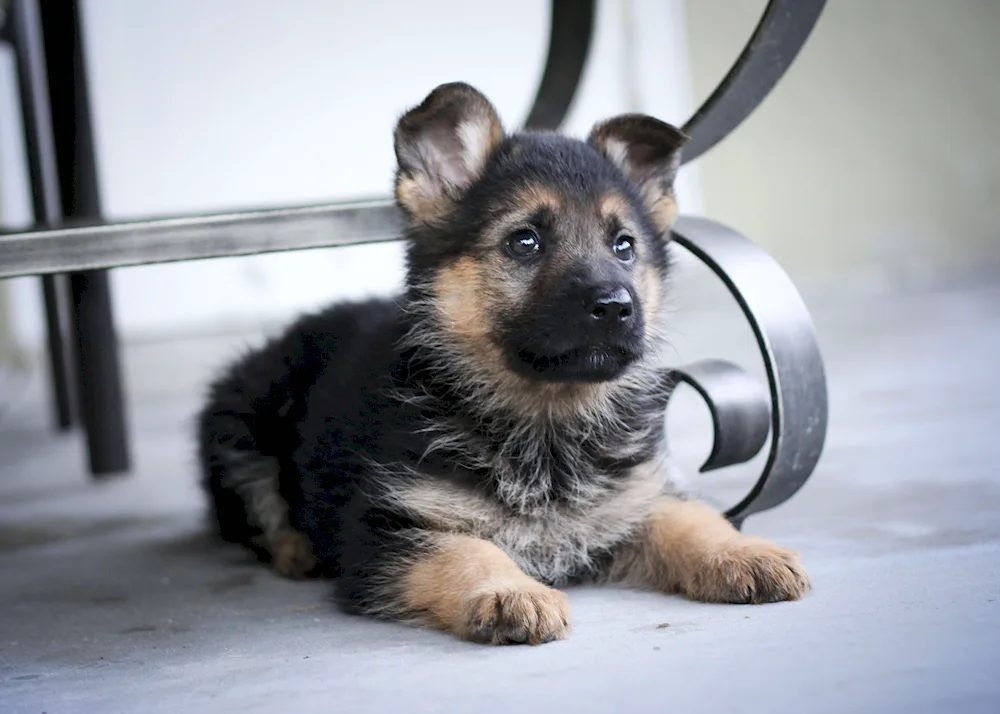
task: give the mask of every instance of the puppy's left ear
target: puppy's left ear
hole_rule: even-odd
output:
[[[396,179],[396,195],[399,205],[416,221],[432,224],[443,218],[471,184],[480,177],[490,154],[503,138],[504,132],[496,111],[486,97],[470,85],[457,82],[442,85],[433,90],[422,103],[405,114],[397,124],[394,139],[398,167]]]
[[[689,138],[676,127],[646,115],[630,114],[616,117],[595,125],[587,141],[618,166],[639,189],[657,229],[666,234],[676,217],[677,209],[674,194],[674,183],[681,161],[682,148]]]

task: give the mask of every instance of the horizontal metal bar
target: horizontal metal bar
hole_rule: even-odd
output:
[[[285,209],[263,210],[199,217],[162,219],[0,234],[0,278],[133,266],[138,265],[390,241],[401,237],[403,230],[402,214],[391,200],[370,201]]]

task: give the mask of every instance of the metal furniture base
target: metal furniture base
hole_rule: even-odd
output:
[[[76,16],[69,26],[75,33],[55,49],[47,48],[48,57],[72,57],[76,65],[61,64],[60,82],[48,81],[49,104],[71,97],[71,124],[54,127],[55,139],[46,143],[46,105],[38,91],[36,52],[23,39],[38,13],[38,0],[12,0],[6,30],[18,50],[19,72],[26,74],[34,109],[24,112],[34,125],[33,183],[39,229],[0,236],[0,278],[27,275],[55,276],[70,273],[78,340],[80,395],[93,473],[113,472],[128,469],[127,439],[106,270],[116,267],[397,240],[403,224],[397,208],[387,200],[110,224],[101,224]],[[779,505],[798,491],[810,476],[822,452],[827,426],[827,393],[823,364],[809,314],[794,286],[774,260],[739,233],[710,220],[681,217],[674,228],[675,241],[707,265],[725,284],[754,330],[769,382],[763,389],[739,366],[717,359],[671,369],[672,379],[693,385],[708,404],[714,421],[714,448],[702,472],[749,461],[770,440],[768,458],[756,485],[727,515],[738,527],[747,516]],[[683,129],[691,137],[684,160],[695,159],[723,139],[755,109],[791,65],[819,17],[826,0],[771,0],[750,41],[725,79]],[[562,123],[577,89],[593,34],[595,0],[553,0],[549,54],[527,127],[555,129]],[[54,377],[61,347],[50,322]],[[61,218],[90,219],[90,225],[61,226]],[[59,189],[73,197],[57,213]],[[68,74],[74,78],[72,88],[60,87]],[[70,144],[60,158],[59,139]]]

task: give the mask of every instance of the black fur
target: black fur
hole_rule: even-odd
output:
[[[662,420],[668,389],[651,362],[656,333],[647,333],[646,311],[638,270],[661,280],[668,267],[666,239],[651,217],[640,186],[594,145],[550,134],[522,134],[504,138],[469,183],[446,193],[442,220],[410,220],[406,292],[394,299],[342,304],[299,320],[278,337],[231,366],[213,386],[199,420],[200,453],[220,532],[225,540],[251,545],[285,525],[306,535],[316,562],[315,573],[337,578],[338,600],[351,611],[406,616],[399,591],[399,569],[433,546],[427,534],[437,528],[396,496],[415,484],[445,484],[451,493],[465,493],[528,527],[559,512],[584,521],[595,506],[624,489],[636,469],[662,453]],[[512,395],[473,354],[464,352],[439,314],[435,280],[464,257],[483,261],[494,276],[499,264],[519,299],[494,311],[483,349],[496,350],[510,374],[539,385],[544,394]],[[526,534],[506,550],[528,573],[550,583],[597,576],[619,536],[610,535],[560,550],[561,544],[536,543]],[[525,189],[542,188],[558,196],[560,210],[530,217],[546,251],[535,265],[498,255],[503,246],[489,243],[492,227],[517,208]],[[622,196],[634,219],[637,259],[630,265],[616,257],[610,246],[624,226],[592,220],[593,209],[609,192]],[[627,289],[635,308],[628,320],[600,326],[580,305],[588,292],[609,287]],[[274,492],[287,508],[285,524],[274,507]],[[565,394],[559,384],[593,391]],[[412,150],[414,172],[425,154]],[[401,173],[411,171],[401,155]],[[448,114],[449,127],[461,120]]]

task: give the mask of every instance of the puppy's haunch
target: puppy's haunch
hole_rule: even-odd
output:
[[[760,602],[799,598],[809,581],[795,553],[736,532],[719,514],[680,495],[667,478],[663,418],[670,387],[658,372],[671,225],[676,214],[673,186],[685,137],[678,129],[650,117],[630,114],[599,123],[585,142],[547,133],[505,133],[495,109],[476,89],[458,83],[442,85],[399,120],[395,135],[397,201],[408,218],[406,291],[394,299],[339,304],[296,321],[284,334],[234,363],[213,385],[199,421],[200,454],[221,537],[254,548],[284,576],[334,576],[338,600],[347,610],[433,626],[479,642],[539,644],[565,637],[570,628],[568,600],[558,587],[576,581],[618,582],[720,602]]]

